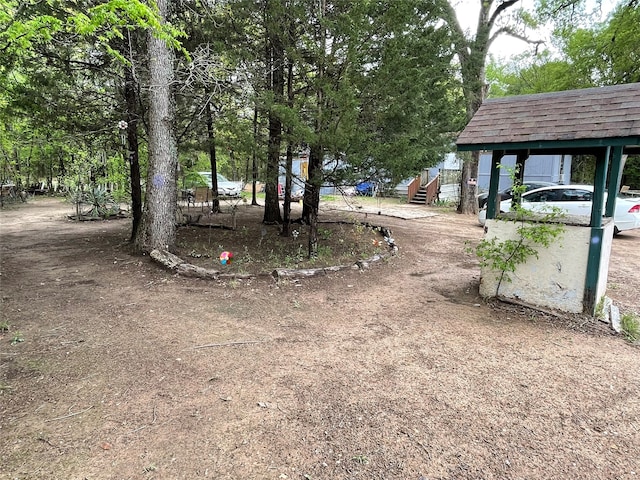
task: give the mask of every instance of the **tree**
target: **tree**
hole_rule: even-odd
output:
[[[284,103],[284,87],[285,55],[281,21],[284,17],[285,5],[281,0],[265,0],[264,10],[265,42],[266,88],[270,95],[271,100],[268,111],[269,134],[267,159],[266,163],[265,206],[263,223],[281,223],[282,219],[279,206],[278,189],[278,180],[282,135],[282,122],[276,108]]]
[[[495,96],[540,93],[634,82],[640,81],[640,37],[637,33],[637,26],[640,22],[640,6],[632,1],[620,4],[603,22],[576,21],[577,16],[591,18],[590,12],[580,9],[568,12],[553,3],[548,6],[547,14],[554,17],[557,25],[554,43],[560,51],[559,55],[546,50],[532,60],[524,56],[517,58],[512,64],[500,66],[492,64],[488,70],[488,78],[491,85],[490,95]],[[592,156],[578,156],[573,159],[572,180],[579,183],[590,182],[594,175],[595,161]],[[623,174],[623,183],[634,188],[640,185],[639,156],[630,156],[626,162]],[[592,26],[575,28],[575,25],[588,25]]]
[[[409,0],[381,1],[375,2],[321,2],[309,15],[315,28],[305,37],[304,66],[298,67],[307,73],[309,107],[306,111],[310,129],[309,179],[305,191],[303,219],[311,225],[310,254],[314,252],[313,224],[320,198],[320,187],[328,180],[339,185],[346,181],[360,181],[370,178],[396,183],[436,163],[450,143],[453,119],[457,110],[454,96],[450,94],[454,84],[449,67],[451,54],[445,41],[446,32],[437,26],[437,19],[432,12],[418,10],[419,2]],[[417,28],[426,23],[430,25],[428,29]]]
[[[281,32],[285,9],[281,0],[264,0],[260,2],[244,0],[237,0],[221,6],[194,5],[194,10],[199,12],[192,17],[187,13],[182,14],[189,37],[185,44],[195,52],[195,63],[189,65],[188,74],[197,79],[188,83],[190,87],[181,89],[181,98],[184,102],[186,110],[207,111],[206,102],[211,102],[212,128],[216,146],[224,144],[223,153],[228,153],[229,166],[233,177],[242,171],[240,163],[246,158],[244,172],[248,179],[250,172],[255,182],[259,173],[266,184],[265,222],[270,223],[281,222],[278,200],[278,167],[280,150],[278,136],[271,136],[270,147],[263,142],[263,123],[269,122],[271,134],[283,135],[278,111],[282,101],[282,93],[277,93],[278,88],[282,91],[282,81],[278,81],[278,71],[271,66],[282,64],[273,60],[274,46],[282,45],[286,35]],[[194,90],[205,89],[204,99],[188,93]],[[195,134],[199,128],[195,121],[191,126]],[[255,164],[249,173],[250,160],[255,160]],[[193,149],[198,150],[197,142],[193,142]],[[208,149],[213,143],[209,136]],[[253,204],[257,204],[254,191]]]
[[[611,85],[625,83],[631,83],[640,81],[640,35],[638,35],[638,25],[640,21],[640,5],[632,2],[618,6],[612,13],[607,21],[597,23],[590,28],[570,28],[558,29],[560,45],[568,60],[581,77],[586,78],[592,85]]]
[[[193,159],[204,157],[203,152],[207,152],[209,159],[207,167],[212,173],[212,211],[219,211],[217,176],[219,171],[235,180],[241,177],[248,178],[247,170],[251,147],[250,122],[245,112],[251,89],[247,81],[248,74],[241,59],[250,58],[238,39],[236,14],[231,7],[237,4],[209,4],[197,2],[181,3],[187,7],[176,13],[174,20],[185,33],[186,37],[181,43],[190,53],[191,61],[179,61],[176,79],[176,121],[181,173],[187,173],[195,167],[199,169],[205,168]]]
[[[68,36],[61,32],[56,34],[57,44],[33,41],[29,49],[15,55],[11,63],[5,64],[4,93],[6,100],[2,105],[4,120],[8,123],[28,125],[30,143],[28,164],[23,162],[19,156],[14,155],[13,164],[17,176],[24,177],[26,184],[43,177],[51,187],[54,178],[65,174],[72,175],[73,182],[67,182],[68,186],[102,178],[108,156],[105,152],[108,140],[104,135],[95,135],[95,132],[103,132],[105,123],[112,119],[112,127],[117,123],[113,119],[113,94],[105,85],[113,84],[113,74],[107,62],[86,42],[68,42]],[[24,143],[24,138],[13,144]],[[82,51],[91,53],[91,59]]]
[[[138,39],[140,31],[128,31],[126,37],[114,41],[120,55],[128,60],[123,64],[121,96],[124,100],[126,124],[118,123],[122,130],[123,139],[124,157],[129,166],[129,179],[131,195],[132,229],[130,238],[131,242],[135,242],[142,221],[143,209],[143,195],[141,181],[140,151],[139,130],[143,116],[139,91],[140,83],[136,74],[134,52],[138,52]]]
[[[548,3],[540,15],[553,16],[556,26],[553,41],[556,52],[546,49],[534,57],[523,54],[508,64],[499,66],[493,62],[488,65],[487,74],[490,85],[490,96],[513,95],[549,92],[635,82],[640,81],[640,38],[637,34],[637,25],[640,21],[640,7],[634,1],[619,4],[604,21],[593,20],[593,14],[584,10],[584,5],[576,3],[572,4],[577,9],[567,12],[554,2]]]
[[[467,35],[458,21],[452,0],[436,0],[440,17],[445,21],[451,32],[452,45],[456,53],[460,70],[467,122],[471,119],[484,100],[487,92],[485,71],[489,48],[494,40],[501,35],[509,35],[536,45],[542,42],[529,39],[524,32],[525,27],[535,25],[532,18],[517,8],[518,0],[481,0],[476,32],[474,36]],[[477,212],[476,189],[471,179],[477,178],[478,172],[479,152],[474,152],[464,164],[461,178],[459,212],[467,214]]]
[[[210,150],[211,169],[218,168],[217,146],[234,173],[239,152],[250,152],[246,139],[254,139],[253,151],[263,152],[261,166],[268,185],[264,221],[281,222],[277,188],[280,159],[285,146],[290,157],[295,149],[308,146],[311,151],[310,179],[304,213],[317,216],[320,188],[326,181],[339,182],[374,177],[397,182],[436,162],[451,140],[452,119],[459,110],[449,67],[451,56],[447,34],[431,10],[421,7],[422,0],[323,0],[316,4],[300,0],[236,0],[219,4],[186,1],[180,16],[171,16],[172,24],[183,25],[189,36],[184,43],[194,55],[194,62],[180,62],[177,76],[170,76],[173,63],[152,39],[167,41],[167,49],[175,48],[174,31],[167,22],[162,23],[138,2],[113,1],[89,7],[71,2],[34,2],[45,10],[28,16],[41,19],[33,25],[36,33],[44,25],[54,25],[47,32],[78,34],[64,37],[65,56],[52,47],[47,53],[57,69],[25,70],[33,92],[43,91],[44,82],[36,83],[40,75],[52,89],[70,95],[61,102],[78,107],[72,113],[82,112],[83,100],[91,98],[81,124],[73,115],[50,120],[54,129],[77,133],[93,126],[84,151],[64,153],[81,169],[89,160],[117,150],[122,157],[122,144],[112,140],[119,120],[127,119],[126,142],[131,154],[146,136],[136,136],[145,118],[145,102],[149,102],[149,164],[146,187],[146,207],[136,234],[136,245],[143,250],[171,245],[175,234],[169,225],[175,218],[168,202],[175,203],[177,152],[181,152],[190,168]],[[20,29],[11,30],[12,15],[6,17],[7,29],[0,28],[0,45],[23,61],[36,43],[46,47],[47,39],[34,34],[21,36]],[[137,28],[156,34],[148,39],[149,67],[157,79],[147,81],[145,55],[130,55],[143,47],[143,40],[134,38]],[[78,84],[64,78],[67,66],[96,63],[90,83],[79,68],[71,69]],[[179,129],[173,126],[174,109],[167,83],[176,83]],[[138,156],[128,155],[134,197]],[[88,84],[108,102],[79,92]],[[144,144],[141,150],[140,169],[144,169]],[[147,97],[144,82],[154,86]],[[268,123],[270,142],[263,142]],[[316,243],[310,235],[310,255]],[[28,38],[29,46],[17,46]]]
[[[589,80],[584,78],[571,63],[564,59],[554,59],[547,49],[540,54],[532,61],[528,55],[517,58],[509,64],[498,65],[492,61],[487,66],[488,97],[498,97],[510,95],[520,95],[568,90],[592,86]]]
[[[150,34],[148,38],[148,51],[150,75],[149,110],[149,164],[147,176],[147,189],[145,203],[145,213],[136,240],[137,247],[143,251],[150,251],[154,249],[169,250],[174,246],[176,234],[177,168],[177,149],[174,130],[174,110],[171,90],[174,77],[174,57],[172,48],[165,40]],[[166,21],[170,5],[169,0],[157,0],[157,8],[162,22]]]
[[[143,28],[175,45],[176,30],[169,26],[160,24],[153,8],[139,1],[122,2],[114,0],[106,2],[3,2],[8,9],[0,14],[0,48],[4,53],[0,75],[20,80],[12,84],[20,90],[38,93],[29,95],[29,102],[21,102],[15,89],[11,100],[20,102],[23,113],[40,125],[45,125],[57,137],[67,135],[59,149],[58,175],[67,175],[66,184],[74,166],[78,171],[70,183],[82,184],[82,171],[93,181],[100,180],[96,172],[106,175],[106,161],[114,150],[120,154],[122,145],[113,139],[117,122],[126,117],[126,159],[129,163],[133,214],[132,241],[141,220],[142,212],[138,142],[139,105],[138,84],[134,72],[133,53],[136,27]],[[49,162],[48,178],[53,177],[53,162]],[[51,97],[64,97],[51,102]],[[119,98],[116,92],[122,86]]]
[[[450,147],[453,131],[464,121],[461,115],[460,83],[455,79],[451,63],[453,55],[447,30],[439,25],[434,11],[415,11],[415,2],[381,2],[375,14],[375,30],[362,61],[367,66],[356,71],[352,80],[359,95],[358,114],[354,120],[354,134],[348,136],[344,142],[352,165],[360,172],[370,172],[374,180],[386,179],[393,185],[439,162]]]

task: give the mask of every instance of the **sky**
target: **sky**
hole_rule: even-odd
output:
[[[501,35],[493,43],[490,48],[489,53],[495,57],[506,60],[514,56],[528,51],[532,51],[533,46],[523,41],[513,37],[505,35]],[[458,19],[462,28],[471,32],[475,33],[480,5],[480,0],[457,0],[455,8]],[[551,29],[547,27],[539,30],[530,32],[530,38],[537,40],[541,39],[547,41],[547,45],[550,47],[549,41],[551,33]],[[601,19],[604,20],[611,11],[622,0],[601,0],[602,10],[602,15]],[[521,0],[519,6],[533,12],[535,0]],[[594,9],[596,6],[596,0],[586,0],[591,4]],[[497,0],[496,5],[501,2]]]

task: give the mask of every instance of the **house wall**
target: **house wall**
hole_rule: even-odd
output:
[[[446,154],[444,160],[437,165],[428,169],[429,174],[429,178],[433,178],[437,175],[443,170],[453,170],[460,171],[462,168],[462,160],[454,153]]]
[[[582,313],[584,309],[583,302],[591,236],[591,228],[587,225],[567,225],[561,239],[555,240],[548,248],[538,247],[538,258],[530,257],[525,264],[518,265],[515,272],[509,274],[511,281],[502,280],[498,294],[503,297],[520,301],[537,306],[550,308],[573,313]],[[604,219],[604,237],[601,260],[600,276],[597,288],[597,300],[605,295],[608,269],[614,226],[610,219]],[[517,229],[519,223],[492,219],[487,219],[485,239],[495,238],[499,241],[518,238]],[[495,297],[498,284],[498,273],[484,266],[481,271],[482,276],[479,293],[484,297]]]
[[[308,159],[307,155],[302,157],[294,157],[292,163],[292,180],[295,186],[303,188],[308,176]],[[278,180],[281,185],[285,185],[286,179],[286,169],[284,164],[281,160],[279,167],[279,175]]]
[[[567,155],[532,155],[525,161],[525,166],[524,179],[530,181],[544,181],[562,184],[570,184],[571,160],[571,156]],[[486,191],[489,187],[492,153],[485,153],[480,155],[479,164],[478,191]],[[500,180],[498,190],[508,188],[512,183],[509,169],[515,168],[516,160],[516,155],[507,155],[502,158],[501,163],[505,167],[500,170]]]
[[[525,163],[524,179],[531,181],[545,181],[566,184],[570,184],[571,164],[571,155],[531,155]],[[492,153],[480,154],[477,184],[478,192],[487,191],[489,187]],[[444,161],[428,170],[431,179],[442,170],[461,170],[462,162],[454,153],[446,154]],[[509,187],[512,183],[508,169],[515,167],[516,155],[506,155],[501,162],[506,168],[501,169],[500,177],[499,190]]]

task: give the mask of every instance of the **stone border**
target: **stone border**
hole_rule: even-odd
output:
[[[380,233],[387,244],[389,250],[388,254],[377,254],[365,260],[359,260],[350,265],[339,265],[328,267],[321,267],[313,269],[296,269],[276,268],[271,273],[248,274],[224,273],[218,270],[205,268],[188,263],[181,258],[165,250],[155,249],[150,252],[150,257],[156,262],[179,275],[187,277],[218,280],[250,279],[270,276],[277,281],[283,279],[294,279],[324,275],[347,269],[364,270],[370,268],[370,264],[382,260],[388,256],[397,254],[398,247],[393,238],[390,229],[365,223],[365,226]],[[322,223],[333,223],[350,224],[350,222],[319,222]]]

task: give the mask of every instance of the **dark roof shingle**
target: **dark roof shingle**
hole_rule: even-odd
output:
[[[457,146],[470,145],[503,144],[537,142],[544,142],[635,137],[640,137],[640,83],[629,84],[538,94],[507,97],[487,100],[483,103],[467,126],[457,139]]]

